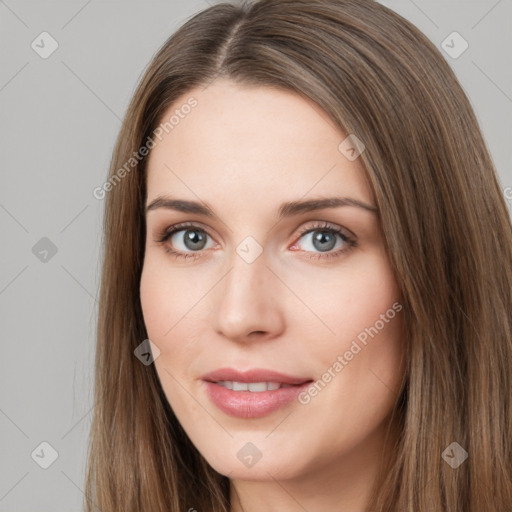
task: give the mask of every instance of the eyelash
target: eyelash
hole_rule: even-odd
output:
[[[326,222],[303,228],[297,235],[297,240],[299,240],[306,234],[320,230],[328,232],[340,236],[343,241],[347,246],[334,252],[329,252],[323,253],[319,252],[305,257],[316,260],[328,260],[342,256],[357,246],[357,240],[339,228]],[[165,244],[175,233],[188,229],[193,229],[205,233],[210,236],[206,230],[197,224],[191,223],[181,223],[165,228],[157,233],[155,242],[163,245],[166,252],[177,259],[195,259],[200,256],[201,251],[185,253],[172,249]]]

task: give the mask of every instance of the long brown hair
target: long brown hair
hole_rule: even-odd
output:
[[[105,197],[104,248],[96,358],[95,407],[87,467],[85,510],[109,512],[229,511],[229,480],[212,469],[190,441],[168,405],[153,365],[144,366],[133,352],[147,336],[140,307],[139,286],[144,254],[145,157],[125,165],[147,143],[172,102],[195,87],[208,85],[217,77],[226,77],[240,84],[275,86],[309,97],[326,111],[344,134],[354,134],[365,144],[362,160],[375,195],[389,258],[402,293],[406,332],[406,382],[393,410],[399,419],[398,442],[376,487],[368,510],[383,512],[504,512],[512,508],[512,226],[496,173],[467,96],[441,54],[419,30],[394,12],[371,0],[265,0],[217,4],[192,17],[164,44],[146,70],[130,104],[114,150]],[[469,457],[456,469],[446,461],[455,451],[465,449]]]

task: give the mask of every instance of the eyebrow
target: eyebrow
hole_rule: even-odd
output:
[[[347,197],[329,197],[317,199],[292,201],[283,203],[279,208],[277,213],[279,219],[296,215],[307,212],[330,208],[336,208],[345,206],[356,207],[374,213],[378,213],[378,208],[356,199]],[[200,202],[178,199],[174,199],[167,196],[159,196],[146,206],[146,213],[161,208],[175,210],[180,212],[198,214],[210,218],[218,218],[216,214],[205,204]]]

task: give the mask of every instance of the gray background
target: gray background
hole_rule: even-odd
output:
[[[138,80],[155,51],[187,17],[209,5],[206,1],[42,1],[0,0],[0,133],[1,155],[0,218],[2,249],[0,253],[0,319],[2,342],[0,365],[0,512],[81,511],[86,448],[91,417],[94,350],[103,201],[94,198],[91,191],[105,182],[113,144],[126,108]],[[413,22],[441,49],[444,41],[458,54],[463,43],[457,39],[445,39],[456,30],[470,46],[457,59],[443,53],[456,72],[473,105],[499,173],[505,195],[512,200],[511,144],[512,106],[512,66],[510,60],[512,45],[512,0],[452,1],[391,0],[382,2]],[[57,50],[44,60],[31,46],[33,42],[39,52],[51,50],[51,39],[39,35],[46,30],[58,44]],[[52,449],[40,443],[48,442],[59,455],[46,470],[39,466],[52,461]]]

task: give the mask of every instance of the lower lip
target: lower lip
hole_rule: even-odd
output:
[[[298,395],[312,383],[310,381],[303,384],[267,391],[258,392],[244,391],[233,391],[213,382],[205,381],[206,391],[210,399],[220,410],[229,415],[240,418],[257,418],[265,416],[294,401]]]

